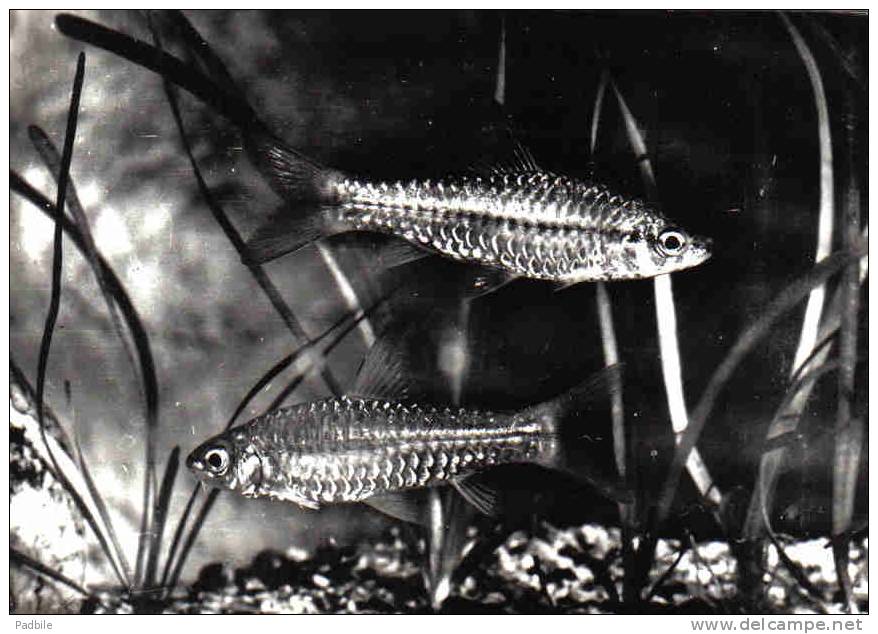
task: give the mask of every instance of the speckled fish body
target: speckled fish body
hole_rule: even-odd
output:
[[[332,179],[327,188],[338,205],[330,222],[346,229],[387,233],[459,261],[471,262],[502,269],[511,275],[571,284],[584,281],[641,279],[698,265],[710,256],[709,240],[690,236],[670,223],[663,215],[636,199],[623,198],[600,185],[539,171],[521,173],[505,172],[441,181],[415,181],[391,183],[371,183],[340,177]]]
[[[266,262],[328,235],[349,230],[376,231],[395,235],[419,246],[457,260],[487,265],[514,277],[521,276],[552,281],[567,285],[579,282],[642,279],[698,266],[710,257],[710,240],[687,233],[645,203],[613,194],[604,186],[546,172],[525,152],[518,152],[511,165],[502,165],[482,176],[431,182],[367,183],[322,166],[289,146],[270,132],[241,93],[232,87],[228,73],[202,40],[192,55],[210,61],[204,64],[210,76],[170,61],[159,51],[147,64],[141,54],[132,57],[130,47],[102,32],[85,35],[100,28],[69,17],[61,22],[86,40],[160,73],[212,106],[241,128],[246,155],[284,202],[284,213],[253,233],[245,257],[250,262]],[[286,227],[282,235],[277,230],[277,220]]]
[[[376,495],[439,485],[500,464],[530,462],[550,464],[555,460],[556,440],[547,421],[523,413],[505,414],[459,409],[444,409],[378,399],[343,398],[317,401],[280,409],[207,441],[189,457],[188,467],[209,480],[212,451],[220,448],[228,458],[225,470],[213,481],[250,497],[265,497],[291,501],[308,508],[318,508],[324,504],[362,501]]]

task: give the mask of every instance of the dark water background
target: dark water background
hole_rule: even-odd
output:
[[[805,272],[813,261],[819,189],[816,115],[806,72],[778,17],[772,13],[700,12],[507,12],[507,109],[522,140],[546,169],[601,177],[636,195],[644,194],[612,92],[607,92],[596,157],[588,156],[589,126],[601,70],[608,66],[645,134],[665,212],[688,230],[713,237],[716,252],[708,264],[673,276],[686,396],[690,408],[739,334],[788,283]],[[160,383],[160,457],[179,444],[184,452],[220,428],[253,383],[293,346],[290,335],[202,203],[157,76],[90,47],[72,172],[102,251],[125,284],[149,331]],[[225,62],[256,111],[290,144],[328,165],[367,177],[437,176],[470,164],[483,155],[486,123],[498,120],[492,103],[501,15],[493,11],[192,12],[188,17]],[[49,367],[47,398],[62,418],[75,426],[132,553],[141,495],[143,424],[136,380],[116,339],[91,274],[78,254],[66,247],[62,307]],[[551,396],[603,365],[592,284],[557,292],[538,282],[517,282],[473,305],[470,329],[472,360],[463,401],[496,408],[513,408]],[[803,306],[785,318],[741,367],[717,404],[698,447],[722,491],[752,483],[767,424],[782,398],[801,323]],[[26,125],[39,123],[60,146],[78,45],[52,28],[53,12],[11,13],[10,166],[52,198],[55,194],[27,138]],[[208,560],[247,561],[261,548],[313,547],[331,535],[343,543],[377,533],[389,521],[362,507],[337,507],[314,513],[291,506],[222,495],[195,550],[189,573]],[[672,446],[656,336],[652,283],[630,282],[609,285],[625,374],[626,423],[636,425],[641,482],[660,483]],[[10,207],[10,354],[33,380],[50,287],[51,225],[15,196]],[[240,140],[231,126],[188,97],[183,108],[205,177],[244,234],[278,203],[241,154]],[[310,248],[267,266],[269,274],[313,336],[344,312],[344,305],[315,249]],[[804,452],[793,452],[792,468],[781,484],[778,511],[797,504],[798,520],[780,525],[797,532],[825,531],[829,521],[831,436]],[[540,473],[548,514],[562,522],[611,517],[612,507],[594,495]],[[822,65],[836,140],[847,79],[805,22],[796,20]],[[823,14],[816,18],[866,66],[867,19]],[[803,421],[807,430],[833,424],[835,386],[831,379],[815,392]],[[85,16],[149,42],[144,18],[136,12],[94,12]],[[355,332],[332,358],[332,370],[349,383],[366,348]],[[589,432],[598,461],[613,464],[608,416],[595,417]],[[416,269],[426,285],[454,274],[457,265],[434,263]],[[291,398],[298,401],[326,394],[320,379],[312,379]],[[867,415],[866,371],[859,374],[856,415]],[[438,338],[430,315],[424,315],[421,354]],[[188,493],[190,477],[184,473],[170,516],[176,518]],[[259,414],[282,386],[279,380],[246,413]],[[867,351],[866,302],[862,303],[860,349]],[[694,489],[684,481],[681,514],[694,500]],[[368,276],[351,268],[354,287],[368,287]],[[343,262],[357,257],[342,248]]]

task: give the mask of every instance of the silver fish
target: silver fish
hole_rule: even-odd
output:
[[[320,166],[267,135],[252,135],[248,144],[251,159],[273,184],[276,191],[290,203],[280,216],[258,230],[247,247],[256,262],[266,262],[325,236],[350,231],[376,232],[399,237],[418,247],[457,260],[502,270],[509,278],[524,277],[569,285],[582,282],[642,279],[694,267],[706,261],[711,255],[711,242],[707,238],[691,235],[642,201],[615,194],[605,186],[541,170],[527,154],[517,158],[514,165],[471,176],[436,181],[378,182],[361,181]]]
[[[204,482],[235,491],[247,497],[286,500],[311,509],[342,502],[379,502],[388,495],[447,484],[455,486],[467,500],[486,513],[492,513],[493,493],[471,482],[472,476],[493,466],[514,463],[533,463],[582,476],[612,496],[623,496],[586,468],[569,466],[561,445],[562,418],[575,402],[594,389],[594,380],[557,398],[511,414],[463,409],[449,409],[385,399],[350,397],[315,401],[277,410],[214,437],[197,447],[187,458],[187,466]]]
[[[190,54],[201,62],[211,77],[157,49],[146,55],[143,44],[84,20],[62,15],[57,22],[62,32],[108,50],[156,72],[195,95],[235,123],[242,132],[245,148],[251,161],[286,203],[283,213],[253,234],[246,259],[263,263],[328,235],[349,231],[379,232],[396,236],[417,247],[461,261],[480,264],[501,272],[509,279],[522,276],[568,285],[581,282],[642,279],[698,266],[711,256],[711,240],[690,234],[644,202],[615,194],[604,186],[544,171],[527,155],[482,176],[432,181],[369,183],[320,166],[270,133],[237,87],[217,55],[201,40],[188,44]],[[416,257],[410,253],[399,261]],[[196,33],[190,24],[185,31]]]

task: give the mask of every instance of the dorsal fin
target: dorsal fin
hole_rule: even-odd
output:
[[[386,335],[376,340],[365,357],[359,369],[353,386],[348,395],[363,398],[377,398],[399,400],[406,400],[412,397],[412,385],[409,379],[404,357],[397,336]]]
[[[509,175],[526,173],[543,172],[530,149],[521,141],[513,128],[507,124],[498,126],[489,126],[487,132],[492,138],[491,149],[487,151],[486,156],[472,164],[468,171],[480,175]]]

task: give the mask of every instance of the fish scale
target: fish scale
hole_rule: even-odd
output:
[[[345,398],[328,399],[281,409],[254,420],[236,430],[239,436],[247,439],[260,462],[264,474],[253,494],[292,500],[316,506],[328,503],[359,501],[377,494],[434,485],[499,464],[541,460],[554,450],[554,440],[542,424],[519,415],[415,405],[376,399]]]
[[[639,201],[614,194],[603,186],[543,172],[513,175],[504,173],[446,181],[410,181],[406,183],[369,183],[344,178],[334,184],[337,223],[354,230],[373,231],[399,236],[460,261],[473,261],[489,266],[502,268],[514,275],[564,282],[645,277],[654,274],[635,251],[634,243],[669,226],[665,218]]]

